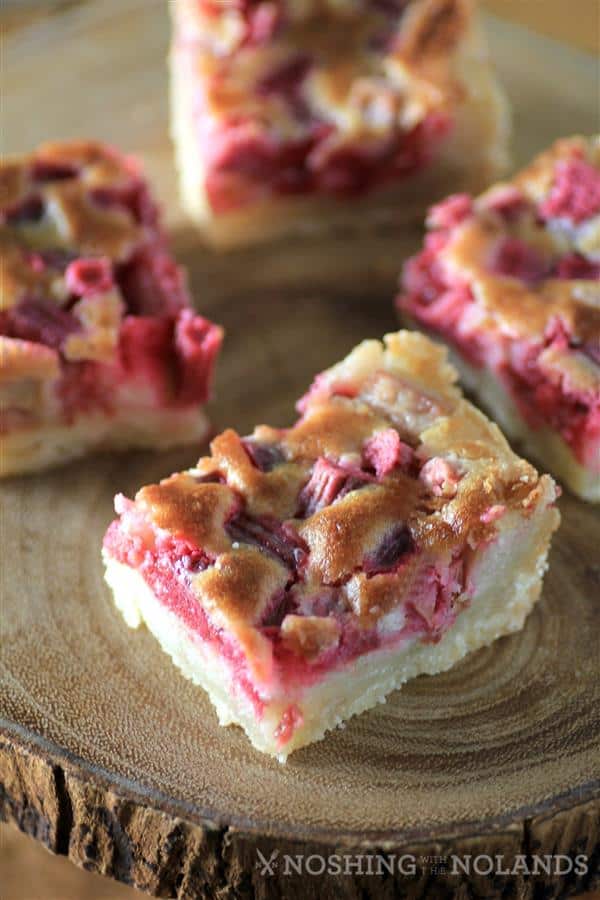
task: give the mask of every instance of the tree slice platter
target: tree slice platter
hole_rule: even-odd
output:
[[[417,679],[380,706],[291,757],[285,767],[253,750],[239,729],[221,729],[206,696],[178,673],[147,631],[130,632],[112,606],[99,557],[100,540],[112,515],[112,497],[191,464],[205,447],[158,455],[100,456],[42,476],[11,480],[2,484],[2,653],[0,669],[0,815],[75,862],[160,896],[197,897],[469,897],[565,895],[599,885],[600,844],[600,513],[566,494],[559,500],[564,522],[555,541],[542,599],[522,632],[477,653],[443,676]],[[319,247],[285,248],[214,258],[202,250],[178,211],[166,125],[166,13],[159,0],[98,0],[81,4],[57,4],[54,13],[8,30],[4,56],[6,150],[24,150],[47,138],[94,134],[141,154],[168,210],[176,251],[188,267],[201,309],[228,328],[212,413],[216,428],[232,425],[244,433],[258,420],[283,425],[293,420],[293,404],[316,372],[339,358],[360,339],[394,329],[393,279],[416,234],[379,240],[372,269],[357,267],[347,239],[327,254]],[[516,109],[518,163],[561,133],[593,130],[597,96],[594,60],[497,20],[489,21],[493,48]],[[586,855],[586,871],[529,876],[526,869],[537,854]],[[491,876],[464,863],[484,854],[502,858]],[[335,854],[353,859],[348,874],[335,874]],[[357,853],[384,855],[357,865]],[[381,857],[389,867],[372,873]]]

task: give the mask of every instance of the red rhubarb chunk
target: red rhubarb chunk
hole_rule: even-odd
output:
[[[78,176],[78,170],[76,166],[68,163],[49,160],[38,159],[32,164],[30,172],[31,177],[34,181],[43,182],[65,180]]]
[[[461,223],[473,213],[473,199],[467,194],[457,194],[449,197],[440,203],[432,207],[428,216],[428,223],[431,227],[445,229],[452,228]]]
[[[102,365],[93,361],[68,362],[63,367],[62,377],[58,385],[57,390],[62,403],[63,413],[69,421],[73,421],[77,415],[95,410],[101,410],[106,414],[110,414],[113,408],[114,386],[111,382],[110,375]]]
[[[577,253],[571,253],[560,259],[555,268],[554,276],[561,279],[574,280],[600,280],[600,264],[592,262],[581,255]]]
[[[269,603],[261,618],[261,627],[265,629],[265,633],[270,633],[275,637],[286,615],[294,613],[297,609],[295,600],[291,591],[288,589],[277,592]]]
[[[313,515],[336,500],[374,480],[369,474],[358,469],[344,468],[330,461],[324,457],[320,457],[314,464],[310,478],[300,493],[298,515],[302,517],[308,517]]]
[[[260,80],[257,86],[257,90],[259,94],[267,95],[273,93],[278,93],[288,97],[295,97],[311,65],[311,58],[305,54],[301,54],[287,61],[277,67]]]
[[[249,10],[248,15],[246,42],[250,45],[258,45],[266,43],[273,37],[278,28],[281,21],[281,12],[276,3],[270,2],[262,2],[254,9]]]
[[[403,442],[395,429],[391,428],[380,431],[365,443],[364,456],[366,460],[374,469],[378,479],[385,477],[398,466],[403,467],[409,466],[413,458],[412,448]]]
[[[387,534],[375,552],[366,558],[363,567],[366,574],[371,576],[392,570],[402,561],[404,557],[414,549],[413,541],[409,530],[404,524],[400,524]]]
[[[529,206],[529,202],[523,193],[517,188],[511,185],[493,190],[493,194],[486,199],[486,208],[491,211],[496,213],[505,221],[510,223],[515,221],[526,211]]]
[[[499,275],[513,277],[528,283],[534,283],[544,278],[548,273],[548,266],[537,250],[518,238],[507,237],[500,240],[494,249],[490,263],[492,271]]]
[[[258,470],[265,472],[269,472],[278,465],[286,460],[279,445],[275,444],[270,444],[252,439],[242,439],[242,443],[251,460]]]
[[[76,259],[67,266],[65,273],[66,284],[68,289],[71,293],[81,297],[89,297],[108,292],[113,287],[112,264],[108,258],[91,258],[89,259]]]
[[[436,301],[439,296],[448,286],[444,273],[439,265],[438,258],[439,254],[447,243],[448,239],[447,235],[441,232],[435,232],[427,235],[425,239],[425,247],[423,251],[408,260],[404,266],[403,283],[407,293],[421,305],[427,305]]]
[[[295,571],[304,561],[308,551],[306,545],[294,529],[281,523],[278,519],[270,516],[265,516],[253,518],[243,513],[233,518],[225,527],[233,542],[256,545],[275,556],[291,571]]]
[[[174,321],[167,317],[159,318],[128,316],[122,322],[119,338],[119,353],[121,365],[126,375],[145,382],[156,392],[159,402],[167,403],[172,401],[175,388],[174,377],[176,361],[173,345]]]
[[[600,171],[585,160],[577,158],[557,163],[555,170],[555,180],[549,195],[540,207],[540,213],[545,219],[556,218],[565,218],[577,225],[600,212]]]
[[[215,179],[214,189],[211,193],[217,194],[219,186],[218,176],[220,171],[225,172],[231,171],[259,175],[267,171],[267,164],[271,162],[273,156],[273,152],[267,139],[255,123],[243,119],[230,121],[227,128],[221,128],[211,135],[211,139],[207,149],[209,156],[209,177]],[[215,201],[219,198],[215,196]]]
[[[222,342],[222,330],[211,322],[199,315],[195,315],[191,310],[183,310],[176,321],[174,336],[178,375],[177,401],[181,403],[204,403],[208,398],[210,391],[215,362]]]
[[[352,399],[357,395],[357,390],[356,386],[348,383],[345,384],[340,382],[332,383],[321,374],[317,375],[309,389],[296,403],[296,409],[300,415],[304,415],[313,402],[325,401],[332,396],[346,397]]]
[[[53,349],[60,349],[66,337],[80,328],[79,322],[71,312],[62,309],[51,301],[39,299],[26,299],[0,315],[0,332],[7,336],[42,344]]]
[[[127,306],[128,312],[141,316],[148,316],[174,314],[187,306],[188,298],[184,275],[173,259],[159,246],[151,246],[139,252],[126,264],[118,268],[116,278]]]
[[[107,208],[119,208],[129,213],[137,223],[155,230],[159,223],[159,213],[158,208],[151,195],[147,184],[134,174],[131,181],[123,187],[99,187],[90,189],[90,198],[95,204]]]
[[[346,481],[347,473],[335,464],[322,457],[317,460],[314,466],[309,480],[301,492],[299,499],[301,514],[307,518],[334,501]]]
[[[184,540],[178,539],[169,534],[163,537],[156,537],[156,550],[162,560],[167,559],[178,574],[184,575],[197,573],[206,569],[212,562],[205,552],[201,549],[193,546]]]
[[[44,214],[44,204],[40,196],[34,195],[7,209],[2,212],[1,219],[7,224],[11,225],[32,224],[40,221]]]

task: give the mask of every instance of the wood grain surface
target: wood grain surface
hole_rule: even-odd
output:
[[[575,4],[562,0],[481,0],[484,6],[504,19],[513,22],[522,24],[534,30],[539,31],[563,43],[567,43],[593,53],[600,54],[600,3],[596,0],[576,0]]]
[[[95,458],[43,476],[13,480],[2,485],[3,623],[0,677],[2,816],[85,868],[113,876],[158,896],[280,897],[507,896],[567,895],[598,884],[600,848],[600,525],[598,511],[566,495],[559,501],[564,521],[554,546],[543,598],[523,632],[477,653],[446,675],[416,680],[380,707],[354,720],[321,743],[292,755],[285,768],[253,751],[239,729],[221,729],[204,694],[179,675],[146,632],[130,633],[114,610],[103,580],[98,545],[111,516],[112,496],[192,463],[204,447],[167,454]],[[166,125],[165,51],[168,35],[164,6],[153,0],[100,0],[79,5],[67,4],[55,16],[8,33],[4,55],[6,150],[24,150],[43,139],[92,134],[141,154],[167,210],[177,256],[189,267],[198,307],[227,327],[212,413],[216,429],[230,424],[244,433],[258,420],[284,425],[292,420],[293,402],[318,370],[332,363],[359,340],[396,327],[391,302],[394,276],[415,236],[380,241],[367,279],[348,242],[212,257],[202,250],[178,210]],[[492,46],[516,109],[518,163],[560,134],[595,129],[598,94],[593,60],[490,19]],[[419,866],[415,877],[287,877],[280,866],[271,877],[257,868],[257,850],[269,854],[374,851],[414,854]],[[461,877],[432,869],[432,857],[484,853],[500,854],[508,866],[518,853],[584,853],[589,857],[587,874],[535,879],[521,876]]]

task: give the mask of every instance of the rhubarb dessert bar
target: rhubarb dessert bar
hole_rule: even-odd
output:
[[[136,161],[96,142],[46,143],[30,155],[6,160],[0,166],[0,461],[2,475],[31,471],[71,459],[97,448],[160,447],[202,439],[208,428],[202,405],[208,396],[214,362],[222,337],[221,329],[192,311],[184,274],[170,255],[147,184]]]
[[[227,248],[293,233],[369,228],[382,222],[398,225],[421,220],[428,205],[453,189],[482,190],[505,166],[509,121],[506,102],[490,66],[474,0],[279,0],[267,1],[173,0],[173,37],[171,54],[172,128],[180,174],[182,202],[211,245]]]
[[[207,690],[222,724],[240,724],[256,748],[284,760],[293,750],[322,738],[327,730],[384,700],[390,692],[415,675],[445,671],[470,652],[520,628],[539,596],[551,536],[559,522],[554,481],[515,455],[496,426],[461,396],[443,349],[417,333],[402,332],[362,343],[344,360],[319,376],[298,406],[299,420],[289,430],[260,426],[246,439],[229,429],[213,440],[210,457],[201,458],[195,467],[140,490],[133,501],[117,495],[117,517],[103,540],[106,575],[117,606],[130,627],[145,623],[185,675]]]
[[[525,450],[584,500],[600,501],[600,137],[559,140],[510,182],[497,185],[475,200],[466,195],[454,195],[431,210],[428,222],[430,229],[423,251],[405,266],[402,291],[398,304],[403,320],[444,339],[452,347],[453,357],[466,385],[511,438],[519,440]]]

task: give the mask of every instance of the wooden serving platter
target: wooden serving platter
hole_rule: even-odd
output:
[[[99,457],[42,476],[11,480],[2,485],[2,652],[0,668],[0,815],[76,862],[161,896],[394,897],[404,890],[412,896],[528,896],[544,881],[554,897],[599,884],[600,841],[600,512],[566,495],[559,501],[564,523],[555,541],[542,600],[521,633],[480,651],[443,676],[417,679],[380,706],[280,765],[254,751],[238,729],[221,729],[204,693],[180,676],[147,632],[126,630],[103,583],[99,549],[116,490],[131,495],[139,485],[191,464],[205,447],[160,454]],[[94,135],[141,154],[166,209],[177,255],[189,267],[199,307],[228,329],[212,411],[216,429],[230,424],[244,433],[258,420],[284,425],[293,418],[293,403],[317,371],[335,361],[360,339],[394,329],[393,280],[416,235],[379,241],[368,272],[356,264],[347,239],[326,250],[306,244],[216,258],[202,250],[178,210],[167,125],[165,58],[168,36],[166,10],[160,0],[92,0],[83,4],[59,3],[52,15],[7,32],[4,56],[6,150],[22,151],[47,138]],[[593,59],[490,18],[491,44],[516,111],[516,157],[519,164],[558,135],[597,128],[598,75]],[[413,855],[415,876],[359,874],[286,875],[283,855],[370,852]],[[517,854],[587,854],[587,873],[547,876],[451,874],[451,855],[499,854],[509,870]]]

